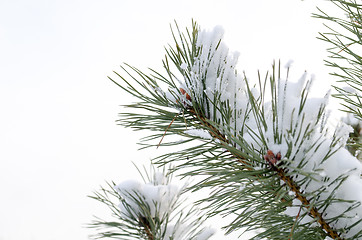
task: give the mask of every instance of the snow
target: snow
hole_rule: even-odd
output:
[[[207,131],[203,129],[188,129],[190,130],[185,130],[184,133],[189,135],[202,138],[202,139],[211,140],[213,139],[208,131]]]
[[[126,201],[127,205],[123,204],[122,202],[118,205],[124,215],[124,217],[128,218],[132,218],[132,215],[128,214],[127,207],[131,208],[136,213],[135,217],[139,217],[138,216],[141,211],[138,204],[129,197],[132,194],[141,192],[142,186],[143,185],[139,182],[134,180],[127,180],[123,182],[116,186],[116,189],[122,197],[127,200]]]
[[[175,209],[181,204],[185,204],[184,199],[180,198],[183,191],[186,185],[180,186],[171,183],[165,173],[160,171],[155,171],[152,178],[149,182],[141,183],[135,180],[126,180],[116,186],[115,188],[120,195],[122,199],[119,206],[122,216],[131,220],[138,221],[140,216],[149,216],[162,220],[169,219],[168,222],[162,225],[166,240],[188,240],[194,226],[188,223],[184,220],[180,221],[177,219],[182,219],[182,215],[174,215]],[[208,240],[216,231],[208,227],[207,227],[202,229],[196,234],[196,238],[200,240]],[[180,214],[177,210],[175,214]]]
[[[163,93],[165,94],[166,98],[170,100],[172,103],[176,104],[177,102],[176,98],[175,97],[172,93],[168,92]]]
[[[187,68],[187,64],[186,63],[182,63],[180,66],[181,69],[186,70]]]
[[[361,121],[356,118],[353,114],[349,113],[347,113],[346,116],[345,115],[342,119],[345,123],[353,126],[356,125],[360,125],[360,126],[362,125]]]
[[[293,174],[295,182],[300,183],[300,190],[304,193],[316,192],[320,196],[315,205],[325,203],[327,199],[334,199],[323,211],[324,216],[335,229],[344,229],[343,237],[351,239],[362,227],[362,222],[357,223],[362,216],[362,192],[355,189],[362,189],[362,182],[361,178],[362,164],[344,148],[349,134],[353,130],[344,123],[333,125],[329,119],[330,112],[325,110],[329,102],[330,92],[315,98],[307,97],[315,77],[304,72],[298,81],[291,81],[287,73],[286,78],[276,79],[275,92],[275,99],[264,95],[266,101],[261,103],[265,111],[265,127],[259,127],[256,114],[246,115],[247,110],[251,108],[249,101],[250,96],[257,100],[261,94],[248,78],[251,91],[247,89],[245,79],[238,74],[236,68],[239,53],[231,53],[222,40],[224,32],[219,26],[212,31],[203,31],[199,34],[197,45],[200,49],[200,55],[196,57],[194,66],[188,66],[191,70],[190,74],[185,71],[184,80],[185,91],[190,93],[196,102],[200,103],[207,118],[221,125],[220,129],[230,129],[232,135],[243,137],[248,143],[259,151],[266,149],[280,154],[287,164],[283,167],[289,170],[289,174]],[[185,130],[186,134],[206,139],[212,138],[206,131],[199,129]],[[284,213],[295,217],[299,210],[298,205],[293,206]],[[355,201],[356,207],[348,209],[352,204],[338,199]],[[227,117],[221,111],[226,108],[232,113]],[[292,64],[291,60],[285,65],[288,74]],[[301,222],[315,221],[305,215]],[[265,145],[259,142],[260,136],[264,137]],[[276,105],[273,110],[271,100],[275,101]],[[252,130],[246,131],[244,125],[248,126]],[[351,122],[356,122],[352,119],[347,120]],[[253,109],[258,113],[259,109]],[[347,226],[353,226],[350,230]],[[334,219],[337,215],[339,220]]]
[[[164,175],[165,174],[159,171],[156,171],[154,174],[153,184],[158,185],[163,185],[167,184],[167,177]]]
[[[197,240],[206,240],[208,239],[216,233],[215,229],[214,229],[210,227],[207,228],[206,228],[197,236]]]
[[[245,114],[244,110],[248,102],[246,96],[245,86],[241,76],[236,73],[236,64],[239,56],[239,52],[230,53],[229,49],[222,41],[224,30],[220,27],[215,27],[213,31],[201,31],[198,36],[197,47],[200,48],[200,53],[196,58],[193,66],[188,66],[192,72],[183,71],[185,82],[181,83],[186,92],[190,94],[192,98],[200,103],[203,102],[203,107],[206,117],[217,122],[222,122],[224,121],[218,109],[225,104],[232,106],[236,114],[230,121],[237,131],[242,127],[240,120]],[[212,102],[218,102],[216,108],[212,107]],[[209,99],[206,101],[202,100]]]
[[[185,237],[185,232],[191,228],[191,226],[181,223],[175,225],[171,224],[167,225],[165,237],[164,239],[167,240],[187,240],[190,238]],[[216,231],[213,228],[209,227],[204,227],[196,236],[196,240],[207,240],[214,235]]]
[[[156,172],[155,177],[153,181],[148,183],[141,183],[134,180],[128,180],[123,182],[116,186],[116,189],[127,204],[133,209],[135,213],[134,218],[144,214],[140,208],[138,203],[133,199],[135,195],[141,196],[141,199],[148,205],[151,216],[159,216],[161,220],[168,214],[170,214],[173,208],[173,206],[176,202],[181,194],[182,188],[180,189],[177,185],[169,184],[165,184],[165,176],[160,172]],[[123,213],[127,215],[130,212],[127,212],[124,205],[121,201],[120,207]],[[133,217],[128,215],[127,217]]]
[[[263,133],[267,140],[268,149],[274,152],[281,152],[281,156],[286,156],[290,161],[286,168],[290,170],[289,174],[294,172],[295,181],[301,183],[301,192],[310,193],[315,191],[319,191],[319,196],[318,203],[322,203],[332,196],[335,199],[352,200],[360,204],[362,203],[362,194],[348,194],[356,189],[362,189],[362,181],[360,177],[362,170],[362,164],[344,148],[348,135],[352,129],[343,123],[337,126],[333,129],[328,123],[328,119],[323,119],[321,114],[328,103],[329,93],[324,97],[320,98],[306,98],[304,108],[300,103],[303,89],[308,88],[306,81],[306,75],[304,74],[297,83],[280,80],[279,85],[277,122],[278,120],[278,128],[270,128]],[[353,237],[362,227],[362,223],[357,223],[362,215],[362,210],[361,206],[348,210],[351,204],[341,201],[332,201],[323,211],[325,219],[330,221],[335,217],[339,217],[338,221],[333,220],[331,224],[335,229],[344,228],[347,232],[342,236],[348,238]],[[276,134],[283,137],[280,142],[275,142],[273,136]],[[291,212],[291,208],[286,210],[285,214],[295,216],[297,212]],[[274,124],[272,117],[267,120],[269,127]],[[350,230],[347,230],[347,226],[351,226],[356,223],[357,225]],[[302,169],[296,171],[302,162],[304,164]],[[292,133],[302,133],[302,137]],[[327,122],[322,124],[322,119]],[[303,181],[306,177],[309,181]],[[303,218],[303,223],[307,220]]]
[[[285,68],[289,69],[292,65],[294,61],[293,60],[289,60],[285,65]]]
[[[298,174],[294,181],[303,183],[301,186],[301,192],[309,193],[320,190],[318,202],[323,203],[331,196],[335,199],[353,200],[357,203],[362,203],[362,194],[349,194],[357,191],[354,189],[362,189],[362,182],[360,176],[362,172],[362,164],[344,148],[348,135],[351,131],[350,127],[342,123],[333,129],[328,124],[322,124],[321,112],[328,103],[329,94],[322,98],[307,98],[303,108],[300,107],[301,86],[305,81],[305,74],[296,84],[285,81],[280,82],[278,101],[278,130],[271,128],[263,133],[267,140],[268,148],[275,152],[281,152],[282,156],[286,156],[288,152],[290,153],[288,157],[290,164],[285,167],[290,170],[291,174],[294,170],[294,176]],[[347,211],[352,204],[340,201],[332,201],[323,211],[325,219],[331,220],[335,217],[339,217],[339,221],[332,221],[331,225],[336,229],[344,228],[347,232],[342,236],[348,238],[353,237],[362,227],[362,223],[357,223],[362,215],[362,210],[361,206],[355,208],[351,210]],[[296,208],[292,212],[290,207],[284,213],[291,216],[296,216]],[[276,133],[282,137],[281,142],[275,142],[273,137]],[[347,230],[347,226],[351,226],[356,223],[357,225],[350,230]],[[304,164],[303,169],[295,170],[302,163]],[[268,125],[273,125],[273,119],[269,119]],[[304,138],[298,135],[292,132],[305,134]],[[310,181],[303,181],[306,177]],[[311,218],[309,222],[314,222]],[[303,222],[307,221],[304,217]],[[345,177],[345,181],[341,180]],[[308,176],[313,176],[313,179]]]

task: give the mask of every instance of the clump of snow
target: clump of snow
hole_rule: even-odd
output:
[[[346,115],[342,117],[342,121],[343,121],[347,124],[353,126],[359,126],[360,129],[362,129],[362,122],[358,119],[351,113],[346,113]]]
[[[352,129],[343,122],[333,128],[323,116],[325,108],[328,103],[329,93],[321,98],[306,98],[304,94],[308,91],[309,86],[305,73],[296,83],[285,80],[279,80],[279,86],[277,94],[277,108],[276,119],[271,113],[266,120],[268,128],[262,133],[266,140],[267,148],[275,152],[280,152],[283,158],[288,160],[285,167],[294,178],[294,181],[300,185],[300,191],[307,194],[313,192],[319,197],[315,205],[325,204],[329,198],[336,199],[326,206],[323,211],[325,219],[336,229],[346,229],[342,237],[351,238],[362,229],[362,222],[358,222],[362,216],[362,194],[355,194],[355,189],[362,189],[362,181],[360,177],[362,172],[362,164],[344,148],[345,144]],[[296,207],[290,207],[285,213],[291,216],[296,216]],[[355,207],[351,209],[352,204],[345,201],[355,201]],[[302,221],[306,221],[307,214]],[[347,229],[355,224],[351,229]]]
[[[187,240],[190,238],[187,238],[184,234],[192,228],[192,226],[180,222],[176,224],[168,224],[166,228],[164,240]],[[192,239],[199,240],[207,240],[214,235],[216,231],[213,228],[209,227],[205,227],[200,230],[198,234],[196,234],[196,238]]]
[[[240,184],[239,190],[240,192],[244,190],[245,188],[245,184]]]
[[[285,65],[285,68],[289,69],[289,67],[290,69],[294,61],[293,60],[289,60]]]
[[[220,112],[220,108],[225,107],[225,105],[229,106],[233,113],[229,123],[227,124],[232,125],[234,130],[239,131],[242,127],[242,120],[245,115],[245,110],[248,103],[246,95],[246,88],[245,83],[240,75],[236,71],[236,65],[240,54],[236,52],[230,53],[229,49],[222,41],[224,30],[220,27],[215,27],[213,31],[203,31],[199,33],[197,41],[197,48],[199,48],[199,54],[195,58],[194,64],[188,67],[192,70],[183,72],[185,81],[181,83],[194,100],[201,104],[206,117],[216,122],[225,123],[225,120]]]
[[[203,129],[187,129],[189,130],[185,130],[184,133],[189,135],[202,138],[202,139],[211,140],[213,139],[208,131],[207,131]]]
[[[285,167],[294,178],[295,182],[300,185],[300,191],[304,193],[314,193],[319,197],[315,205],[325,204],[329,198],[336,199],[326,206],[323,211],[325,220],[335,229],[345,229],[346,233],[343,233],[343,237],[348,238],[355,236],[362,227],[362,222],[358,222],[362,216],[362,194],[356,193],[355,189],[362,189],[362,181],[360,177],[362,172],[362,164],[344,148],[345,144],[352,129],[342,123],[333,129],[328,123],[328,119],[323,119],[323,113],[328,101],[329,94],[322,98],[306,98],[302,96],[303,92],[308,91],[308,84],[305,73],[297,83],[280,80],[277,98],[277,117],[273,118],[271,113],[267,119],[267,125],[271,126],[262,133],[266,139],[267,148],[275,152],[281,152],[282,157],[288,160]],[[297,207],[286,208],[285,215],[296,216]],[[313,219],[307,219],[307,214],[301,222],[313,222]],[[354,208],[350,209],[353,204],[345,201],[354,201]],[[278,140],[273,136],[279,136]],[[353,226],[350,230],[347,226]]]
[[[167,185],[165,182],[165,176],[160,172],[155,173],[156,178],[152,182],[148,183],[141,183],[137,181],[132,180],[128,180],[123,182],[116,186],[116,189],[124,200],[124,202],[121,202],[119,206],[124,214],[129,214],[128,207],[132,207],[136,219],[140,216],[145,216],[144,210],[137,201],[134,196],[139,196],[149,208],[150,215],[157,217],[164,218],[166,214],[170,214],[174,207],[174,205],[178,199],[181,193],[182,189],[175,185],[168,183]],[[132,217],[131,215],[126,217]]]
[[[160,171],[156,171],[153,175],[153,179],[152,183],[155,185],[167,185],[168,180],[164,173]]]
[[[180,66],[180,68],[184,70],[187,69],[187,64],[186,63],[182,63]]]
[[[140,217],[150,217],[153,219],[158,219],[165,222],[161,227],[160,235],[165,237],[161,239],[184,240],[193,239],[208,240],[213,234],[215,231],[207,227],[199,229],[197,234],[194,234],[195,229],[195,224],[189,223],[186,220],[192,220],[190,213],[186,212],[180,215],[180,211],[174,211],[182,204],[185,199],[180,198],[186,186],[179,187],[179,186],[171,183],[169,177],[166,176],[164,172],[156,171],[153,174],[153,178],[148,182],[144,183],[134,180],[127,180],[119,184],[115,187],[121,198],[121,201],[119,205],[122,217],[138,222]]]
[[[177,100],[174,95],[169,92],[165,92],[164,95],[166,98],[175,104],[177,103]]]

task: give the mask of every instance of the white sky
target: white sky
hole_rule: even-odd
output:
[[[268,70],[273,60],[281,58],[285,64],[289,59],[294,59],[293,72],[297,78],[306,70],[317,75],[318,87],[318,91],[323,95],[329,84],[328,69],[323,66],[326,45],[315,38],[318,31],[324,31],[321,22],[310,17],[315,8],[315,1],[285,0],[235,1],[195,0],[174,1],[146,0],[1,0],[0,5],[0,206],[0,240],[85,240],[92,231],[81,226],[92,221],[92,215],[107,216],[109,212],[102,205],[86,197],[108,180],[119,182],[137,174],[130,161],[148,162],[151,156],[146,152],[137,152],[137,140],[148,133],[136,133],[116,125],[117,113],[123,110],[118,106],[132,101],[106,78],[124,61],[143,69],[150,67],[161,71],[161,60],[165,54],[163,47],[172,41],[169,26],[175,18],[181,27],[190,26],[193,17],[202,27],[209,29],[219,24],[225,28],[225,39],[231,49],[241,52],[239,68],[245,71],[250,78],[255,78],[257,68],[264,72]]]

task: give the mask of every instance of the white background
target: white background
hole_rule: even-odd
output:
[[[119,182],[137,175],[130,161],[149,163],[149,159],[158,153],[138,152],[137,140],[148,133],[136,133],[116,125],[117,113],[123,110],[118,106],[133,101],[106,78],[125,61],[146,71],[146,67],[162,70],[161,60],[165,53],[163,47],[172,42],[169,25],[176,19],[181,28],[190,27],[192,17],[204,28],[209,29],[219,24],[225,28],[225,39],[230,48],[241,52],[239,69],[245,70],[249,78],[256,78],[257,68],[264,72],[269,69],[274,59],[280,59],[285,63],[290,59],[294,59],[293,72],[297,78],[305,70],[316,75],[318,92],[323,96],[331,81],[323,61],[327,45],[316,38],[319,32],[324,30],[320,20],[311,18],[311,13],[316,12],[315,4],[327,10],[328,5],[321,1],[275,0],[248,1],[244,0],[225,1],[203,0],[165,1],[151,0],[0,0],[0,240],[85,240],[92,231],[83,227],[93,219],[91,215],[106,216],[110,213],[96,202],[86,197],[107,181]]]

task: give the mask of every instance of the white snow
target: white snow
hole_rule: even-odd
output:
[[[202,138],[202,139],[211,140],[213,139],[208,131],[207,131],[203,129],[187,129],[189,130],[185,130],[184,133],[189,135]]]
[[[168,99],[175,104],[177,103],[177,101],[174,95],[167,91],[166,93],[165,91],[165,95],[167,99]]]
[[[328,122],[328,119],[323,119],[324,123],[322,121],[322,117],[318,117],[328,103],[329,92],[322,98],[307,98],[303,108],[300,107],[301,96],[305,83],[306,76],[304,73],[302,77],[297,83],[280,80],[278,92],[278,100],[277,125],[278,129],[270,127],[263,133],[267,140],[268,149],[272,150],[274,153],[281,152],[282,158],[290,151],[290,155],[288,158],[290,163],[287,167],[292,172],[302,162],[305,164],[301,170],[295,172],[294,176],[298,174],[294,181],[300,181],[307,177],[310,180],[301,185],[301,191],[306,193],[321,190],[318,202],[323,202],[332,195],[336,199],[353,200],[358,203],[362,203],[362,194],[351,194],[356,192],[356,189],[362,189],[362,181],[360,177],[362,172],[362,164],[344,148],[348,135],[352,129],[343,123],[340,124],[334,128]],[[362,217],[362,207],[360,206],[345,213],[352,204],[339,201],[332,201],[324,211],[324,218],[328,220],[336,216],[340,216],[338,221],[333,222],[331,225],[337,229],[353,225]],[[349,231],[342,236],[348,238],[353,237],[362,227],[362,223],[359,223]],[[286,210],[285,214],[292,216],[296,216],[296,209],[293,207]],[[281,142],[275,142],[273,137],[276,133],[282,137]],[[270,113],[267,126],[273,126],[274,122]],[[347,179],[343,182],[337,179],[345,177]],[[296,133],[307,134],[303,138]],[[307,175],[314,176],[311,178]],[[305,222],[306,218],[301,221]]]
[[[199,35],[197,45],[201,50],[200,55],[196,58],[194,66],[189,66],[192,71],[184,76],[184,84],[186,92],[193,93],[194,100],[203,104],[203,109],[207,118],[220,124],[230,131],[235,136],[241,136],[252,146],[263,149],[267,148],[275,153],[281,152],[282,159],[286,159],[289,164],[285,167],[294,175],[295,182],[302,182],[305,178],[309,179],[300,186],[302,192],[309,193],[320,190],[318,202],[323,202],[331,196],[336,199],[354,200],[356,204],[362,204],[362,182],[361,178],[362,164],[344,148],[351,128],[342,123],[336,126],[329,122],[329,113],[325,110],[329,100],[330,92],[319,98],[309,98],[307,94],[312,84],[314,76],[304,72],[299,80],[295,82],[285,79],[276,79],[276,113],[272,106],[271,102],[262,103],[265,111],[266,127],[258,127],[255,115],[251,114],[246,119],[246,111],[250,106],[245,80],[235,70],[239,54],[230,52],[222,40],[224,32],[217,26],[212,32],[202,31]],[[351,204],[339,201],[332,201],[323,212],[325,219],[331,219],[335,216],[340,216],[339,221],[333,221],[332,226],[337,229],[356,224],[352,229],[343,235],[346,239],[354,236],[362,227],[362,222],[356,223],[362,216],[362,205],[345,212]],[[192,129],[184,132],[190,135],[208,139],[212,138],[207,131]],[[251,94],[256,100],[261,95],[248,79],[251,90]],[[295,217],[297,213],[295,206],[287,209],[285,213]],[[224,107],[232,111],[227,119],[219,111]],[[259,136],[263,136],[266,141],[266,147],[259,140]],[[289,70],[293,61],[289,61],[285,66]],[[245,123],[252,131],[243,130]],[[306,217],[303,222],[313,220]],[[298,167],[303,162],[302,170]]]
[[[192,226],[183,223],[179,223],[177,224],[171,224],[167,225],[166,232],[164,240],[187,240],[190,239],[186,237],[185,234]],[[194,240],[207,240],[214,235],[216,231],[213,228],[209,227],[205,227],[196,235],[196,239]]]
[[[115,188],[123,200],[119,205],[123,217],[137,221],[140,216],[150,215],[161,220],[168,219],[170,220],[161,227],[163,227],[162,232],[165,232],[165,240],[169,239],[176,240],[188,240],[193,233],[192,233],[194,226],[192,224],[188,224],[176,210],[180,204],[185,204],[183,199],[180,198],[181,195],[186,185],[180,186],[170,183],[168,177],[162,172],[156,170],[153,174],[153,178],[148,183],[143,183],[133,180],[127,180],[117,185]],[[196,234],[196,238],[200,240],[207,240],[216,232],[212,229],[207,227],[206,228],[202,228],[198,234]],[[144,204],[139,204],[140,200]],[[189,215],[187,220],[191,219]],[[185,216],[189,213],[185,212]],[[178,221],[179,218],[183,221]]]
[[[128,180],[117,185],[116,189],[119,193],[132,208],[136,214],[135,218],[136,217],[143,214],[141,209],[139,209],[139,204],[134,200],[133,196],[138,195],[142,198],[145,203],[149,206],[150,213],[153,217],[157,215],[162,219],[166,214],[170,214],[173,208],[175,203],[178,199],[181,193],[182,189],[175,185],[168,183],[167,185],[165,182],[165,176],[160,172],[155,172],[155,177],[153,181],[149,183],[143,183],[143,184],[133,180]],[[124,214],[129,214],[126,210],[121,202],[120,207]]]
[[[294,61],[293,60],[289,60],[285,65],[285,68],[288,68],[286,69],[291,68],[292,65]]]
[[[248,103],[246,95],[245,86],[244,82],[241,76],[237,74],[235,69],[239,54],[238,52],[230,53],[228,48],[222,41],[224,30],[220,27],[215,27],[213,31],[201,31],[198,36],[197,45],[200,49],[200,54],[196,57],[194,65],[190,66],[191,72],[183,72],[184,76],[185,82],[181,82],[187,92],[191,93],[197,102],[207,99],[203,104],[204,112],[208,118],[216,122],[222,122],[226,121],[222,117],[218,109],[224,104],[229,105],[234,112],[233,117],[230,122],[233,130],[239,131],[242,125],[240,121],[245,114],[244,110]],[[217,102],[216,108],[212,107],[213,102]]]
[[[215,229],[214,229],[210,227],[203,229],[203,231],[198,235],[196,240],[206,240],[208,239],[216,233]]]
[[[186,63],[182,63],[180,66],[181,69],[186,70],[187,68],[187,64]]]

